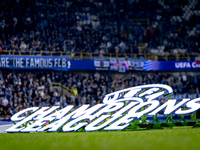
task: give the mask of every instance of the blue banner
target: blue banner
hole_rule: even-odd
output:
[[[50,70],[54,70],[61,71],[61,69],[64,71],[68,71],[68,69],[73,70],[109,70],[110,64],[107,60],[102,60],[98,59],[92,60],[69,60],[64,56],[26,56],[6,55],[2,55],[4,56],[0,56],[0,69],[13,69],[11,68],[18,69],[41,69],[46,70],[46,69]],[[151,61],[147,60],[149,61],[144,61],[144,65],[141,61],[140,63],[142,64],[140,69],[138,70],[149,71],[165,71],[172,70],[170,71],[183,70],[200,70],[200,65],[198,65],[193,61]],[[129,68],[132,67],[139,67],[134,64],[129,63]],[[132,59],[128,59],[128,61],[133,61]],[[129,70],[136,70],[133,68]],[[96,69],[99,68],[101,69]]]
[[[68,66],[69,62],[68,62],[67,58],[60,56],[24,56],[6,55],[2,55],[4,56],[0,56],[0,69],[13,69],[11,68],[18,69],[42,69],[59,70],[68,71]]]
[[[173,70],[171,71],[180,70],[200,70],[200,65],[196,65],[195,61],[144,61],[144,65],[143,70],[146,71],[159,71],[164,70],[162,71],[169,70]]]
[[[68,64],[70,70],[95,70],[94,61],[92,60],[70,60],[70,64]]]

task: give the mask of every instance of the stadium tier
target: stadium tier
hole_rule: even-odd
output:
[[[43,55],[51,56],[66,55],[72,59],[76,58],[81,59],[90,59],[94,57],[142,57],[153,60],[193,60],[199,53],[200,28],[199,19],[200,14],[199,5],[199,1],[195,0],[186,0],[182,1],[170,0],[131,0],[101,1],[89,0],[67,1],[63,0],[57,1],[52,0],[48,1],[43,0],[23,1],[16,1],[14,4],[12,0],[2,1],[1,7],[0,22],[0,47],[1,54],[28,55]]]
[[[16,71],[14,75],[14,81],[12,74],[9,70],[0,71],[0,99],[1,103],[0,108],[0,116],[3,118],[9,118],[17,112],[26,108],[40,106],[38,107],[53,106],[61,106],[61,108],[65,107],[69,105],[73,105],[77,108],[84,104],[89,104],[92,106],[101,103],[105,95],[115,91],[118,91],[126,88],[133,87],[140,85],[157,84],[163,84],[170,85],[174,90],[174,92],[170,99],[174,99],[181,100],[185,98],[189,98],[192,99],[200,97],[200,93],[199,89],[200,85],[200,73],[195,72],[185,73],[168,73],[140,72],[130,72],[127,74],[121,74],[117,73],[111,74],[95,72],[91,73],[75,72],[63,72],[63,78],[61,72],[49,71]],[[162,104],[167,100],[167,97],[158,97]],[[60,84],[63,79],[63,86]]]
[[[193,0],[176,1],[156,0],[127,0],[103,1],[88,0],[68,1],[64,0],[56,1],[52,0],[14,1],[9,0],[1,2],[0,23],[0,99],[1,104],[0,111],[1,118],[11,118],[9,117],[22,109],[37,106],[41,107],[57,105],[63,107],[69,105],[73,105],[77,108],[84,104],[94,105],[102,102],[104,96],[111,92],[130,87],[149,84],[167,84],[174,88],[174,94],[171,96],[179,100],[187,97],[192,98],[199,98],[200,78],[199,72],[190,72],[192,71],[199,71],[200,32],[199,15],[200,17],[199,1]],[[170,71],[191,71],[189,72],[165,72]],[[166,71],[164,72],[146,72],[144,71]],[[164,102],[166,97],[160,97]],[[113,70],[121,72],[122,73],[113,72]]]

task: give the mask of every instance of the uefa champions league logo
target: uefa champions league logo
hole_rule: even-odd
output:
[[[153,84],[149,85],[146,85],[129,88],[108,94],[105,97],[102,104],[98,104],[94,106],[90,107],[90,105],[83,105],[79,108],[73,111],[74,106],[70,105],[66,107],[59,110],[59,106],[54,106],[51,108],[47,107],[43,107],[39,109],[39,107],[34,107],[28,108],[19,112],[12,116],[11,121],[19,122],[4,132],[43,132],[47,130],[50,132],[54,132],[61,128],[63,132],[76,131],[84,127],[84,131],[94,131],[102,129],[105,130],[122,130],[129,126],[129,123],[135,119],[139,118],[146,114],[149,116],[155,116],[159,112],[164,109],[164,115],[168,115],[173,112],[178,115],[189,114],[199,109],[200,107],[200,98],[192,99],[184,99],[177,103],[177,99],[171,99],[162,105],[157,98],[163,95],[167,95],[173,93],[173,90],[170,86],[161,84]],[[26,117],[23,115],[29,113],[27,112],[32,112],[32,114]],[[180,107],[184,105],[188,108],[184,110]],[[24,127],[28,122],[32,122],[28,126]],[[48,125],[44,125],[47,123],[48,121]]]

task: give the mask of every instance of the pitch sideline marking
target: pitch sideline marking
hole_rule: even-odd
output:
[[[5,127],[10,126],[15,124],[10,124],[8,125],[1,125],[0,128],[3,127]]]

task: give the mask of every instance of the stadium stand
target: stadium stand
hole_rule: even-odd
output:
[[[157,60],[183,60],[188,59],[193,60],[195,55],[199,54],[200,47],[198,42],[200,30],[199,18],[200,14],[199,7],[199,1],[195,0],[188,1],[188,0],[179,1],[173,0],[168,1],[162,0],[132,0],[128,1],[124,0],[108,1],[81,0],[73,1],[44,1],[40,0],[28,1],[17,1],[14,4],[12,0],[2,2],[1,6],[0,23],[0,31],[1,35],[0,46],[3,50],[0,54],[19,54],[24,55],[28,54],[37,55],[65,55],[70,54],[70,57],[82,58],[90,53],[90,56],[103,56],[101,54],[105,54],[124,55],[132,57],[137,57],[141,56],[153,59],[148,55],[153,55],[158,54]]]
[[[120,56],[132,58],[137,58],[141,57],[146,59],[161,60],[192,60],[199,55],[200,49],[200,26],[199,22],[200,16],[200,1],[196,0],[184,0],[180,1],[172,0],[112,0],[108,1],[104,0],[60,0],[56,1],[52,0],[34,0],[28,1],[14,0],[3,0],[0,4],[0,55],[32,55],[55,56],[65,55],[71,59],[90,59],[94,57],[116,57]],[[25,108],[35,106],[49,106],[58,105],[62,107],[69,105],[74,105],[78,107],[83,104],[89,104],[94,105],[101,102],[106,94],[125,88],[140,85],[158,83],[171,85],[175,90],[173,97],[180,99],[187,97],[192,98],[200,97],[199,93],[200,83],[200,73],[196,72],[184,73],[160,73],[132,72],[125,75],[97,73],[64,72],[63,81],[63,86],[60,82],[62,79],[60,72],[50,71],[27,71],[15,70],[14,74],[7,70],[0,70],[0,118],[7,118],[19,111]],[[62,85],[62,90],[58,87]]]
[[[148,84],[167,84],[174,88],[174,94],[170,97],[181,101],[184,98],[195,98],[200,97],[199,89],[200,85],[200,73],[158,73],[160,74],[142,72],[138,73],[131,73],[127,75],[117,74],[108,75],[96,72],[94,73],[85,73],[85,74],[78,72],[68,73],[64,73],[64,78],[63,78],[65,86],[70,87],[71,90],[68,92],[63,92],[63,93],[56,88],[53,83],[58,83],[61,79],[61,72],[43,72],[39,71],[31,72],[25,72],[19,71],[15,73],[14,78],[14,88],[13,83],[12,74],[7,71],[0,71],[0,116],[3,117],[8,118],[15,113],[25,108],[37,106],[41,107],[48,106],[55,106],[53,105],[64,107],[68,105],[73,105],[77,108],[83,104],[89,104],[93,106],[98,103],[101,103],[105,95],[114,91],[117,91],[125,88]],[[163,100],[167,99],[164,96]]]

